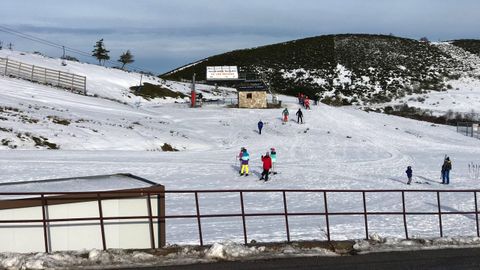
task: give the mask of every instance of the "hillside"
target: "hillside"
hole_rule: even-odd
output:
[[[475,54],[478,56],[480,56],[480,40],[470,39],[462,39],[458,40],[454,40],[450,43],[461,48],[473,54]]]
[[[0,149],[55,149],[78,150],[97,150],[102,149],[156,151],[193,149],[204,147],[201,143],[189,142],[182,135],[169,127],[174,122],[166,115],[158,115],[151,112],[151,108],[172,104],[172,111],[188,107],[190,87],[189,83],[180,83],[162,80],[151,76],[142,76],[142,89],[138,90],[141,74],[77,62],[68,61],[66,66],[61,65],[61,59],[57,59],[35,54],[5,50],[0,50],[0,57],[5,57],[33,65],[75,73],[87,77],[87,96],[76,94],[66,90],[11,77],[0,76]],[[229,97],[236,92],[232,89],[220,88],[216,91],[212,86],[198,85],[197,90],[202,93],[207,100]]]
[[[204,79],[206,66],[223,65],[237,65],[246,73],[253,73],[259,76],[264,76],[274,91],[295,96],[299,91],[311,96],[318,95],[326,103],[335,105],[350,104],[363,104],[388,102],[407,95],[424,93],[431,90],[444,91],[448,89],[449,80],[458,78],[462,72],[472,70],[470,64],[466,64],[435,44],[392,36],[378,35],[346,35],[329,35],[303,39],[255,48],[234,51],[210,57],[164,74],[162,78],[175,80],[188,79],[195,72],[199,80]],[[452,42],[453,46],[464,42]],[[467,47],[465,46],[456,47],[463,51],[462,47]]]

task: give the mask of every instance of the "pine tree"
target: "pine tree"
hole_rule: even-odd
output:
[[[96,57],[96,58],[99,62],[100,65],[102,65],[102,60],[103,62],[103,66],[105,63],[105,61],[110,59],[110,57],[108,54],[110,51],[106,49],[103,42],[103,38],[96,42],[96,43],[94,46],[94,50],[91,52],[93,53],[92,56]]]
[[[124,53],[123,53],[117,61],[122,63],[121,69],[124,69],[125,65],[128,64],[133,63],[134,61],[133,56],[130,51],[131,50],[128,50]]]

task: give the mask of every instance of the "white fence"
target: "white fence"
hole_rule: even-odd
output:
[[[6,58],[0,58],[0,75],[15,77],[28,80],[34,82],[50,85],[86,95],[86,78],[87,77],[52,69],[31,65]]]

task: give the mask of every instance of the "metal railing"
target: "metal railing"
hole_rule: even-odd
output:
[[[466,135],[465,136],[473,137],[479,139],[480,139],[480,125],[477,121],[477,123],[473,122],[457,122],[456,132]]]
[[[1,193],[0,210],[16,208],[36,206],[41,208],[42,214],[42,219],[0,219],[0,224],[42,224],[46,251],[50,253],[48,229],[51,224],[63,222],[97,221],[101,235],[101,241],[103,249],[108,249],[105,234],[105,221],[118,220],[133,220],[144,219],[149,225],[148,233],[151,240],[151,248],[161,247],[165,245],[165,223],[170,220],[191,219],[197,228],[199,245],[205,245],[204,230],[201,223],[207,219],[218,218],[240,218],[244,243],[248,244],[249,236],[247,222],[248,218],[261,217],[280,217],[284,220],[283,224],[287,242],[292,242],[291,236],[290,217],[321,217],[325,218],[326,240],[330,241],[334,240],[331,234],[331,217],[345,217],[358,216],[362,219],[365,240],[370,238],[369,220],[376,216],[398,216],[402,218],[404,239],[410,239],[409,224],[408,216],[435,216],[438,220],[438,228],[432,228],[440,237],[444,237],[444,226],[442,218],[449,215],[474,215],[476,236],[480,238],[479,217],[477,194],[480,190],[330,190],[314,189],[310,190],[285,189],[281,190],[177,190],[155,191],[142,190],[130,191],[84,192],[49,193],[43,192],[23,193],[15,192]],[[123,216],[104,216],[102,202],[107,199],[136,198],[147,198],[147,215]],[[89,217],[57,218],[48,218],[48,209],[49,205],[90,201],[98,203],[98,215]],[[206,194],[226,194],[225,198],[238,194],[238,211],[231,213],[210,213],[201,211],[202,207],[200,196]],[[280,195],[282,211],[247,212],[245,195],[250,193],[272,193]],[[318,195],[323,205],[323,209],[307,212],[290,211],[288,198],[290,194],[304,194],[311,193]],[[373,211],[368,209],[369,205],[367,197],[372,194],[396,194],[402,207],[400,211]],[[461,193],[470,194],[473,203],[471,211],[448,211],[442,210],[442,194]],[[188,194],[193,195],[194,208],[192,214],[165,214],[165,201],[179,194]],[[427,193],[435,196],[435,211],[407,211],[405,195],[411,193]],[[361,195],[360,211],[332,211],[330,204],[334,202],[328,197],[340,193],[356,194]],[[159,197],[158,214],[152,213],[151,197]],[[158,234],[159,238],[156,244],[153,226],[158,221],[159,230]],[[225,203],[220,198],[215,203],[217,212]],[[174,234],[183,235],[186,233],[173,225]],[[29,196],[26,198],[5,200],[9,196]],[[166,205],[178,210],[179,205]],[[181,201],[181,207],[187,205],[185,201]],[[26,203],[31,206],[22,205]],[[400,224],[390,224],[394,226]]]
[[[201,221],[210,218],[241,217],[243,230],[243,243],[248,244],[248,235],[246,223],[246,218],[257,217],[283,217],[287,242],[291,242],[289,220],[290,217],[301,216],[321,216],[325,218],[326,230],[326,236],[328,241],[332,241],[330,218],[341,216],[362,216],[364,225],[365,239],[369,240],[369,217],[376,216],[401,216],[403,220],[404,239],[409,239],[409,235],[408,216],[416,215],[425,216],[438,216],[438,232],[440,237],[444,237],[443,228],[442,217],[446,215],[475,215],[476,227],[476,236],[480,237],[478,212],[477,194],[480,190],[175,190],[165,191],[167,197],[170,194],[193,194],[195,198],[195,214],[187,215],[166,215],[164,220],[179,219],[192,219],[196,220],[198,229],[199,245],[204,246],[204,240]],[[201,206],[199,200],[199,194],[206,194],[208,193],[225,193],[230,194],[235,193],[239,195],[239,203],[240,213],[232,213],[212,214],[200,212]],[[280,193],[282,198],[283,212],[246,213],[245,204],[244,195],[247,193]],[[289,193],[318,193],[322,195],[324,207],[323,211],[307,212],[293,212],[288,210],[288,203],[287,198]],[[337,193],[358,193],[362,195],[362,211],[340,212],[329,211],[329,195]],[[397,193],[401,201],[402,211],[368,211],[366,196],[373,193]],[[474,200],[474,207],[475,211],[442,211],[441,196],[444,193],[471,193]],[[430,193],[435,194],[437,207],[436,211],[406,211],[405,193]],[[219,201],[217,205],[223,205]]]
[[[31,65],[6,58],[0,58],[0,75],[15,77],[35,82],[57,87],[86,95],[86,77],[74,74],[52,69]]]

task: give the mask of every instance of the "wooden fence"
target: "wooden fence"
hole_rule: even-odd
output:
[[[86,95],[86,77],[74,74],[52,69],[31,65],[6,58],[0,58],[0,75],[9,76],[28,80],[34,82],[50,85]]]

